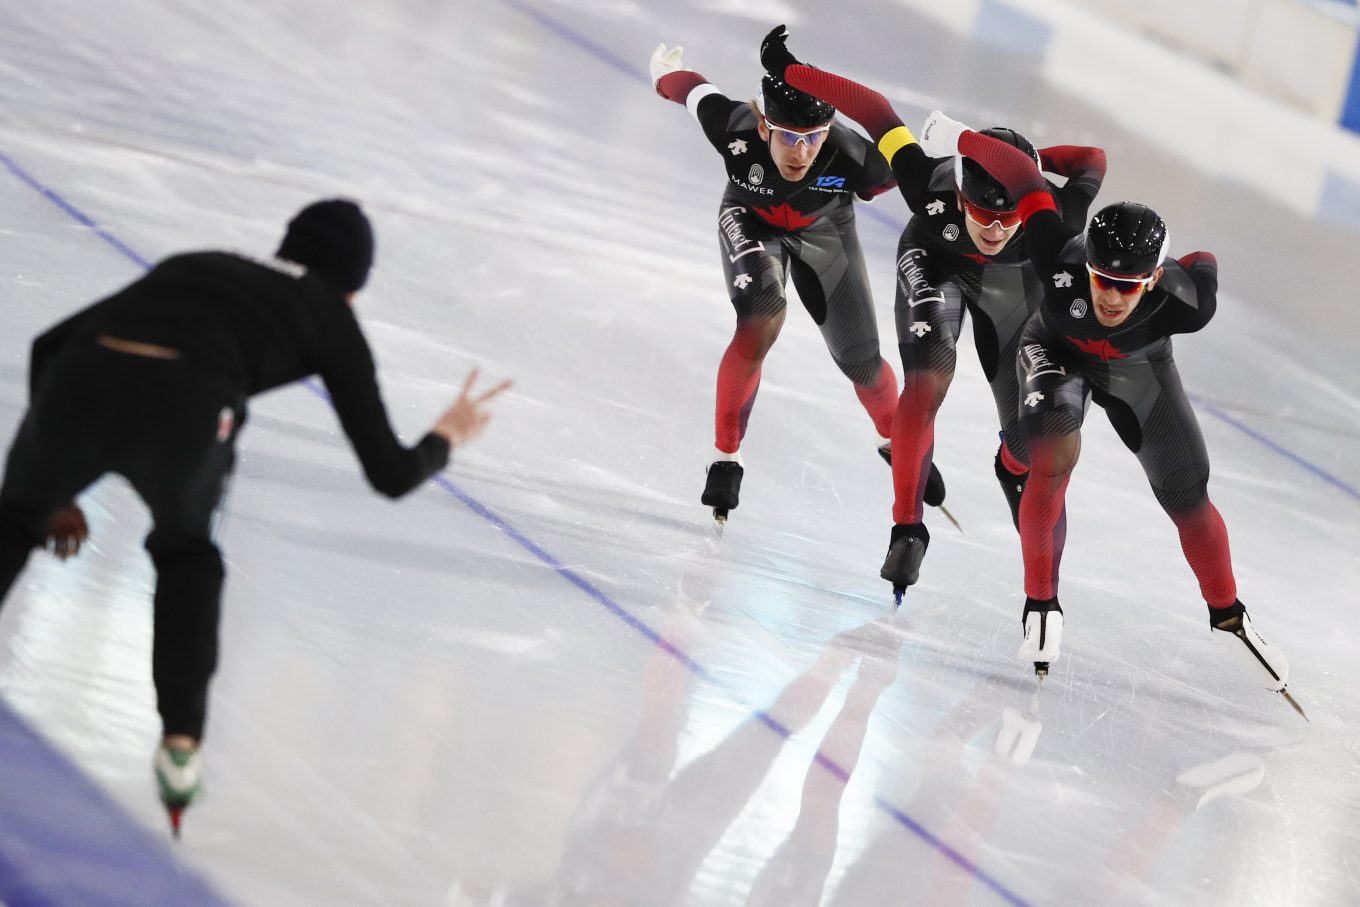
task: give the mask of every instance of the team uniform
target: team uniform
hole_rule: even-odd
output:
[[[1053,227],[1056,217],[1029,220],[1033,260],[1044,284],[1044,303],[1023,331],[1016,371],[1024,401],[1021,407],[1031,447],[1031,477],[1020,507],[1026,594],[1037,601],[1056,598],[1065,530],[1063,503],[1069,471],[1077,456],[1077,435],[1091,401],[1102,407],[1122,441],[1138,458],[1157,499],[1179,530],[1182,546],[1210,608],[1230,607],[1237,598],[1224,522],[1207,496],[1209,465],[1204,439],[1182,386],[1172,355],[1171,335],[1201,330],[1216,312],[1217,273],[1212,257],[1187,258],[1188,268],[1175,261],[1165,262],[1163,275],[1122,324],[1108,329],[1095,319],[1086,272],[1087,252],[1082,236],[1063,244]]]
[[[729,295],[737,316],[736,332],[721,360],[717,383],[715,439],[718,452],[737,453],[758,391],[763,358],[786,311],[785,283],[790,277],[803,304],[818,327],[836,365],[853,383],[856,393],[881,437],[890,438],[896,399],[896,378],[881,353],[867,274],[855,226],[853,202],[856,196],[867,199],[891,187],[892,174],[869,142],[846,127],[834,122],[819,154],[801,179],[791,183],[783,178],[758,130],[759,116],[747,102],[730,100],[696,72],[682,69],[659,77],[656,90],[664,97],[688,107],[723,160],[729,178],[717,213],[721,260]]]
[[[1014,509],[1025,470],[1026,450],[1018,422],[1018,390],[1011,366],[1021,328],[1042,294],[1020,229],[993,255],[982,254],[964,224],[964,180],[961,161],[941,161],[926,154],[883,96],[851,80],[794,62],[779,40],[776,53],[761,57],[793,86],[827,101],[861,124],[877,142],[913,215],[898,245],[895,315],[904,379],[893,428],[894,526],[881,575],[893,583],[897,595],[917,580],[930,535],[921,518],[933,457],[935,415],[953,378],[964,311],[971,312],[980,361],[993,393],[1004,438],[997,457],[997,474]],[[1101,149],[1063,146],[1044,150],[1045,164],[1068,180],[1057,192],[1068,218],[1068,232],[1078,232],[1104,176],[1106,160]]]
[[[1013,467],[1008,471],[1022,474],[1029,459],[1020,425],[1018,386],[1013,369],[1021,328],[1040,303],[1042,291],[1029,259],[1022,227],[998,254],[989,256],[980,252],[967,231],[958,201],[953,161],[935,163],[935,159],[902,150],[892,158],[899,188],[914,213],[898,244],[895,316],[905,381],[896,416],[893,441],[895,498],[894,523],[921,523],[923,516],[924,480],[933,457],[934,419],[956,369],[957,345],[966,311],[972,318],[974,341],[982,370],[993,395],[1003,440],[998,456]],[[1063,188],[1054,187],[1070,233],[1079,233],[1104,175],[1104,154],[1097,149],[1065,146],[1040,150],[1046,169],[1068,178]]]
[[[1148,207],[1125,201],[1097,212],[1083,237],[1068,239],[1052,195],[1032,161],[1005,145],[939,116],[956,133],[959,150],[974,158],[1019,198],[1032,261],[1043,287],[1044,301],[1023,330],[1016,366],[1031,457],[1031,475],[1018,511],[1025,568],[1024,642],[1019,653],[1042,675],[1059,652],[1064,618],[1057,598],[1059,565],[1066,535],[1064,492],[1080,451],[1080,429],[1090,402],[1101,406],[1124,444],[1137,456],[1157,499],[1177,528],[1183,552],[1207,603],[1212,634],[1251,665],[1268,689],[1282,692],[1298,712],[1303,712],[1286,691],[1290,668],[1284,654],[1260,637],[1237,594],[1225,524],[1206,493],[1210,469],[1204,440],[1174,364],[1171,336],[1203,329],[1217,311],[1217,262],[1210,253],[1196,252],[1169,261],[1169,236],[1160,217]]]
[[[234,447],[251,396],[319,373],[371,485],[391,498],[406,494],[449,461],[449,442],[432,432],[408,449],[393,434],[379,391],[371,351],[342,291],[286,262],[260,262],[224,252],[201,252],[170,257],[133,284],[62,322],[34,341],[30,366],[30,405],[10,449],[0,496],[0,603],[34,549],[43,545],[49,517],[106,472],[124,475],[149,507],[154,525],[145,544],[155,566],[153,677],[165,734],[203,738],[208,684],[217,662],[217,632],[224,567],[213,537],[213,519],[234,461]]]

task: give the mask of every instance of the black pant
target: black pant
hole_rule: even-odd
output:
[[[185,360],[155,359],[109,350],[91,341],[72,341],[51,363],[11,446],[0,493],[0,604],[35,548],[44,545],[48,518],[106,472],[124,475],[151,510],[153,527],[145,542],[158,575],[154,597],[153,677],[165,733],[203,737],[208,683],[217,663],[217,631],[224,571],[221,556],[211,537],[212,520],[234,461],[234,439],[244,415],[242,399],[223,378],[206,374]]]

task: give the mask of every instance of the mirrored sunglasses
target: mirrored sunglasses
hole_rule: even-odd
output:
[[[812,148],[817,148],[824,142],[830,130],[829,126],[820,127],[805,131],[799,131],[776,125],[766,120],[766,124],[771,133],[777,136],[783,145],[790,147],[795,147],[800,143],[805,143]]]
[[[985,229],[997,225],[1006,230],[1011,230],[1020,225],[1022,217],[1018,211],[1001,212],[982,208],[964,200],[963,205],[965,216],[974,223]]]
[[[1106,290],[1114,290],[1123,295],[1130,295],[1147,286],[1154,280],[1155,274],[1139,278],[1131,277],[1117,277],[1100,271],[1094,268],[1088,263],[1086,268],[1093,282],[1098,288]]]

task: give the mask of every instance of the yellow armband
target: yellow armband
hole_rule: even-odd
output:
[[[879,140],[878,147],[881,153],[890,165],[895,154],[904,147],[916,143],[917,139],[905,125],[899,125],[888,132]]]

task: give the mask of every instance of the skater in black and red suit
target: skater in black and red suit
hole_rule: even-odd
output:
[[[779,25],[765,38],[761,62],[776,76],[829,103],[865,127],[889,161],[899,189],[913,214],[899,241],[896,264],[896,325],[905,378],[893,427],[894,525],[881,575],[899,591],[916,582],[930,535],[923,521],[923,480],[933,464],[934,420],[955,374],[958,340],[965,312],[972,315],[975,346],[995,401],[1002,437],[995,459],[995,471],[1018,528],[1018,504],[1026,480],[1028,455],[1019,416],[1018,386],[1013,367],[1021,329],[1043,296],[1031,262],[1015,198],[974,161],[948,152],[943,160],[926,154],[881,94],[834,74],[800,64],[786,48],[786,29]],[[1069,235],[1079,234],[1106,172],[1106,156],[1100,148],[1066,145],[1037,149],[1015,130],[997,126],[984,132],[1021,150],[1046,170],[1066,178],[1062,188],[1050,184],[1063,216],[1063,230]]]
[[[1103,208],[1091,220],[1085,236],[1067,237],[1052,192],[1031,160],[1003,143],[977,133],[937,112],[926,121],[927,147],[963,153],[978,161],[1018,199],[1033,262],[1044,286],[1044,303],[1023,330],[1017,367],[1032,472],[1020,505],[1020,526],[1025,569],[1024,643],[1020,655],[1043,673],[1059,653],[1064,618],[1058,600],[1059,565],[1065,541],[1065,491],[1080,450],[1080,430],[1090,401],[1102,407],[1122,441],[1137,457],[1157,499],[1178,530],[1183,552],[1199,583],[1214,634],[1252,665],[1269,690],[1283,691],[1290,675],[1286,658],[1258,634],[1237,595],[1226,526],[1206,493],[1210,470],[1206,446],[1173,360],[1171,335],[1201,330],[1216,313],[1218,279],[1216,258],[1202,251],[1170,259],[1168,228],[1154,210],[1128,201]]]
[[[735,333],[720,363],[717,382],[715,448],[702,501],[723,515],[736,505],[743,470],[739,450],[759,386],[762,363],[779,334],[786,315],[785,281],[791,276],[800,299],[819,328],[835,363],[850,381],[885,445],[891,437],[897,394],[895,373],[882,357],[868,279],[855,223],[854,198],[868,199],[892,187],[892,176],[884,160],[865,139],[834,120],[834,108],[770,76],[764,76],[756,102],[730,100],[698,73],[681,68],[681,49],[659,46],[651,59],[651,70],[657,93],[687,107],[725,163],[728,179],[718,212],[722,267],[737,321]],[[936,478],[931,503],[943,501],[943,481]]]
[[[319,373],[370,484],[383,495],[400,498],[445,466],[453,449],[478,435],[489,417],[485,402],[509,383],[473,397],[471,375],[461,395],[414,447],[405,447],[394,434],[381,398],[370,349],[350,306],[354,295],[365,283],[374,253],[370,224],[356,204],[332,199],[306,207],[292,220],[274,261],[258,261],[221,251],[173,255],[124,289],[65,320],[35,340],[30,363],[30,403],[9,452],[0,493],[0,603],[34,550],[48,541],[63,560],[78,551],[89,530],[74,497],[107,472],[125,476],[151,511],[153,527],[144,544],[155,565],[153,677],[165,736],[155,758],[161,793],[175,820],[197,792],[209,680],[217,665],[219,611],[225,568],[212,529],[251,396]]]

